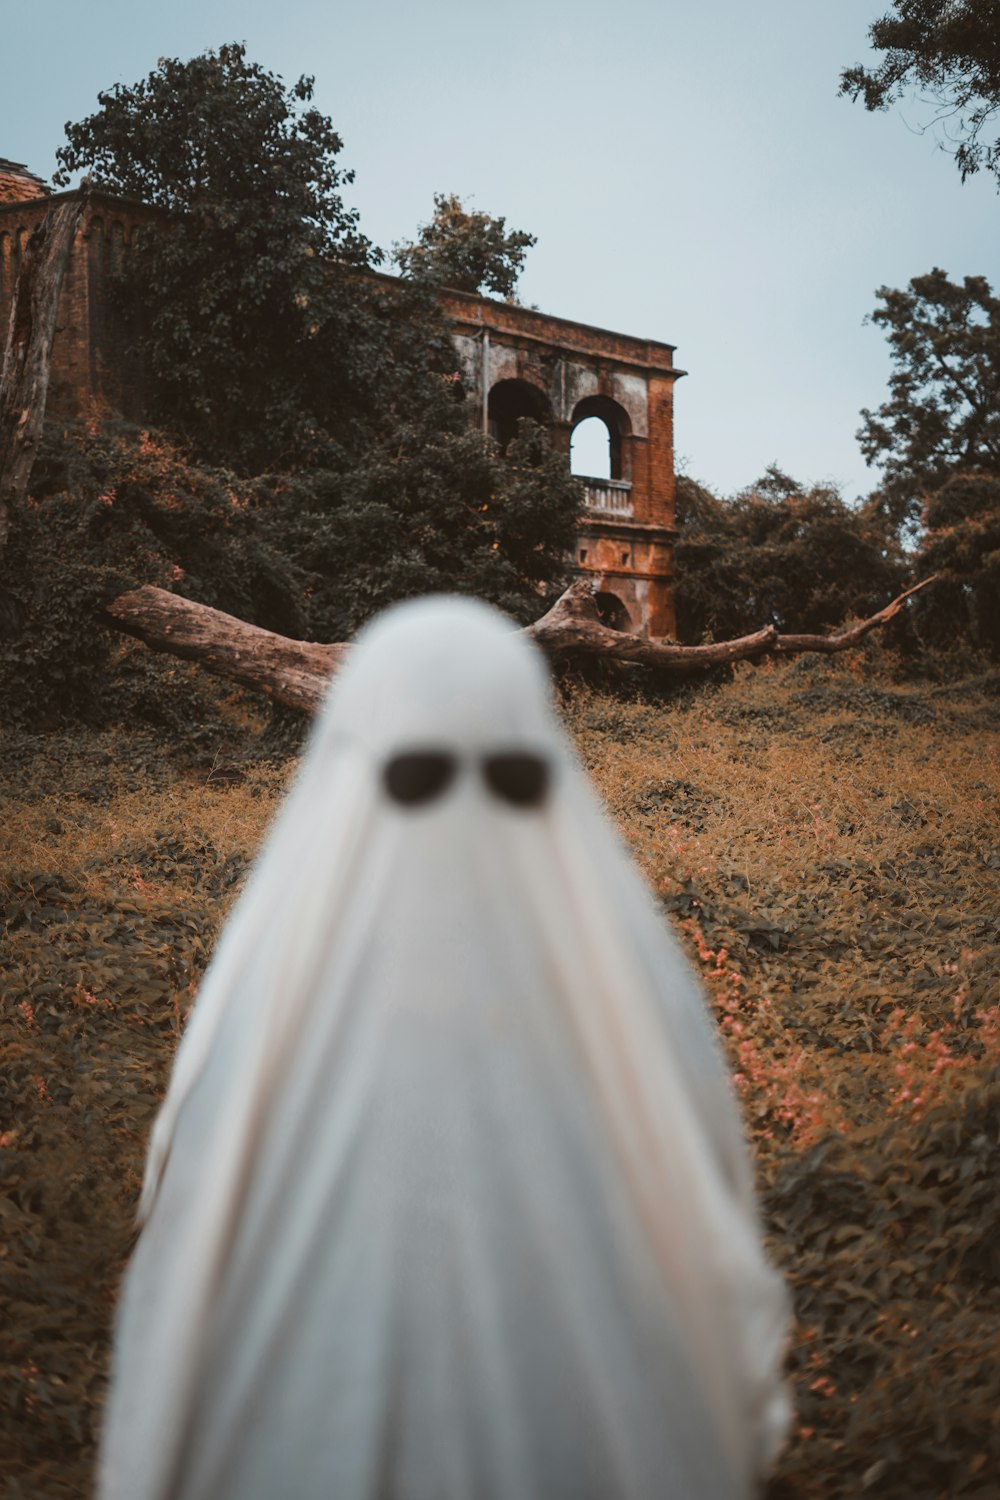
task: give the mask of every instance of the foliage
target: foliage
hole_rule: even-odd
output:
[[[946,131],[947,149],[952,149],[963,179],[982,168],[994,174],[1000,187],[1000,140],[982,139],[983,130],[1000,109],[1000,0],[893,0],[892,9],[869,27],[869,36],[874,49],[886,55],[873,71],[857,65],[842,72],[841,92],[856,101],[860,96],[869,111],[888,108],[912,83],[930,91],[940,107],[937,119],[949,122]]]
[[[393,432],[391,441],[378,444],[366,460],[341,476],[326,472],[279,483],[284,493],[279,515],[282,533],[297,565],[310,579],[310,630],[320,640],[345,640],[374,613],[394,601],[427,592],[460,592],[488,600],[525,622],[537,617],[562,583],[581,505],[580,487],[539,426],[524,420],[506,454],[468,427],[460,408],[454,426],[429,434],[416,422]]]
[[[939,573],[941,578],[917,612],[922,635],[937,646],[962,635],[995,659],[1000,659],[1000,475],[956,473],[928,498],[924,516],[925,528],[918,561],[922,571]]]
[[[142,652],[124,652],[121,639],[98,621],[101,604],[139,583],[158,584],[266,628],[297,638],[346,639],[376,610],[396,600],[431,591],[467,592],[489,600],[524,621],[538,616],[564,572],[580,506],[579,487],[539,427],[527,422],[506,456],[466,424],[462,410],[442,383],[436,403],[374,445],[364,462],[342,471],[245,479],[193,462],[161,435],[97,422],[49,432],[28,500],[0,564],[0,683],[12,721],[37,724],[70,718],[151,717],[174,724],[193,708],[189,683],[181,693],[171,669]]]
[[[978,471],[1000,475],[1000,303],[984,277],[966,277],[962,284],[954,283],[938,268],[913,279],[905,291],[882,287],[878,294],[882,305],[871,314],[871,321],[886,331],[891,353],[890,399],[875,412],[863,410],[864,425],[857,435],[868,463],[885,466],[880,506],[897,527],[918,520],[924,498],[945,483],[953,473]]]
[[[535,236],[522,231],[507,231],[504,217],[495,218],[479,210],[466,210],[456,195],[434,194],[435,211],[431,222],[420,227],[418,241],[394,246],[394,258],[404,276],[466,292],[490,294],[509,300],[515,300],[515,290],[527,250],[537,242]]]
[[[374,254],[339,194],[354,176],[336,165],[342,144],[330,121],[310,105],[314,81],[306,76],[288,89],[277,76],[246,60],[244,46],[233,43],[184,62],[164,58],[143,82],[101,93],[99,111],[66,129],[69,142],[58,151],[61,184],[82,167],[99,187],[138,198],[166,213],[140,234],[125,277],[132,302],[144,310],[138,331],[152,384],[153,418],[210,458],[249,470],[330,461],[341,446],[356,447],[371,427],[381,383],[393,370],[384,324],[391,309],[374,282],[359,276]]]
[[[880,517],[869,508],[853,509],[829,486],[804,487],[772,465],[759,482],[730,499],[722,499],[686,477],[679,478],[677,506],[678,537],[675,552],[678,629],[682,640],[695,642],[709,635],[718,640],[738,636],[772,623],[781,631],[817,632],[842,623],[850,613],[863,619],[884,605],[904,586],[901,559]]]
[[[959,285],[938,269],[912,280],[906,290],[881,289],[872,321],[887,331],[893,364],[889,399],[874,413],[865,409],[859,439],[869,462],[883,464],[883,483],[869,503],[889,525],[919,539],[917,566],[922,575],[938,571],[943,578],[919,603],[914,616],[923,637],[935,644],[964,639],[996,656],[1000,653],[1000,339],[1000,303],[984,277],[968,277]]]
[[[6,629],[0,647],[0,680],[10,720],[30,723],[142,713],[172,722],[192,706],[187,693],[172,707],[160,668],[144,653],[128,656],[124,673],[113,670],[122,654],[122,641],[97,621],[102,603],[143,582],[170,587],[252,621],[295,634],[304,619],[296,603],[301,587],[287,558],[263,542],[253,526],[254,491],[239,487],[231,473],[194,466],[172,445],[152,434],[94,422],[77,429],[51,430],[34,473],[31,492],[0,563],[0,597],[5,603]]]

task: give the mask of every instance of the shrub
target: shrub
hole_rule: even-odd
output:
[[[820,632],[844,621],[850,614],[865,619],[906,586],[903,560],[886,527],[872,510],[851,508],[833,487],[817,486],[807,489],[772,466],[762,480],[726,500],[683,476],[678,483],[676,567],[678,626],[680,638],[691,643],[709,636],[719,639],[742,635],[770,624],[785,632]]]
[[[0,597],[4,601],[0,678],[10,721],[33,723],[76,717],[93,720],[135,712],[163,716],[162,673],[157,663],[134,665],[127,682],[115,678],[113,667],[122,650],[121,640],[99,623],[100,606],[116,595],[143,582],[168,587],[271,628],[292,630],[305,620],[297,601],[302,588],[290,561],[263,541],[253,521],[257,499],[253,486],[238,486],[229,473],[197,466],[158,434],[93,422],[48,433],[25,508],[19,513],[0,567]]]
[[[0,681],[9,721],[34,724],[77,718],[99,721],[137,715],[161,721],[179,711],[169,667],[143,652],[123,652],[122,641],[100,621],[102,605],[140,583],[159,585],[278,633],[301,639],[344,640],[375,612],[395,601],[430,591],[462,592],[487,599],[523,621],[538,617],[562,580],[579,510],[579,488],[539,427],[526,422],[504,456],[483,434],[467,429],[459,409],[445,424],[419,413],[387,434],[360,462],[336,472],[240,479],[227,470],[198,465],[161,435],[97,421],[48,433],[27,504],[19,514],[0,568]]]
[[[957,473],[927,499],[924,516],[926,531],[920,553],[921,572],[941,572],[942,578],[921,604],[917,619],[922,632],[933,645],[946,646],[965,639],[995,659],[1000,658],[1000,479],[987,473]]]

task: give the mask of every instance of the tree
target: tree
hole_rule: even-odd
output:
[[[858,438],[868,463],[883,465],[884,477],[879,503],[895,526],[911,526],[920,519],[925,499],[957,472],[983,472],[1000,477],[1000,303],[984,277],[966,277],[961,284],[951,282],[944,271],[937,269],[912,280],[906,290],[879,289],[880,304],[870,320],[887,331],[891,353],[890,398],[875,413],[865,409]]]
[[[430,423],[424,414],[399,425],[360,462],[342,473],[318,472],[283,482],[280,503],[267,505],[268,525],[303,576],[309,579],[309,633],[312,639],[336,641],[347,639],[372,615],[392,602],[428,592],[459,592],[486,599],[525,623],[537,617],[564,581],[582,502],[581,486],[539,425],[524,419],[506,453],[467,424],[463,409],[452,402],[453,421]]]
[[[1000,139],[983,139],[984,130],[1000,109],[1000,0],[893,0],[892,10],[870,26],[869,35],[873,48],[886,54],[877,68],[870,70],[859,64],[842,72],[840,92],[856,100],[861,96],[868,111],[886,109],[913,85],[929,90],[939,106],[938,121],[946,121],[946,149],[952,149],[963,180],[983,167],[994,175],[1000,188]]]
[[[834,624],[850,612],[859,617],[871,614],[886,597],[902,588],[905,578],[899,550],[882,517],[872,507],[852,508],[832,486],[805,487],[772,465],[761,479],[731,499],[721,498],[688,478],[679,479],[677,503],[678,536],[675,552],[678,629],[682,640],[722,639],[769,624],[779,631],[817,632]]]
[[[394,258],[403,276],[471,293],[489,293],[508,300],[515,300],[515,290],[527,250],[537,242],[536,237],[523,231],[506,232],[505,218],[495,218],[481,211],[467,211],[456,195],[434,194],[435,213],[431,222],[420,227],[418,240],[394,246]]]
[[[431,274],[393,281],[369,274],[380,253],[372,249],[339,193],[353,176],[338,165],[341,141],[330,121],[309,106],[313,80],[304,77],[290,90],[232,43],[186,62],[164,59],[144,81],[101,94],[99,112],[67,130],[60,180],[86,166],[96,186],[140,198],[163,215],[142,234],[126,288],[142,302],[139,336],[155,378],[155,419],[216,483],[220,466],[234,469],[241,502],[249,506],[245,549],[261,560],[275,587],[249,590],[243,611],[251,622],[307,635],[349,634],[384,603],[434,589],[474,592],[524,618],[532,618],[564,573],[583,496],[541,429],[526,427],[506,457],[469,421],[455,370],[455,352]],[[503,221],[464,215],[489,251],[483,274],[515,276],[530,235],[504,233]],[[200,565],[195,542],[173,557],[168,536],[157,561],[178,569],[177,588],[215,606],[214,570]],[[159,513],[157,476],[144,471],[139,520]]]
[[[99,111],[66,129],[68,143],[59,149],[57,183],[67,185],[71,172],[86,169],[95,185],[167,211],[161,224],[142,233],[129,277],[130,291],[143,310],[140,337],[153,383],[154,417],[212,459],[249,469],[309,464],[356,440],[355,426],[371,418],[374,389],[393,367],[379,324],[386,314],[356,274],[377,257],[339,194],[354,175],[336,164],[343,144],[330,121],[310,105],[314,81],[306,76],[287,89],[280,78],[246,59],[244,46],[233,42],[185,62],[163,58],[144,81],[99,94]]]
[[[941,574],[941,583],[916,611],[916,621],[926,638],[940,644],[961,638],[1000,656],[1000,427],[1000,303],[984,277],[966,277],[961,284],[951,282],[944,271],[936,269],[912,280],[906,290],[881,289],[872,321],[886,329],[891,351],[890,398],[875,412],[863,410],[864,425],[857,435],[869,463],[883,465],[883,484],[869,500],[888,524],[917,545],[919,569]]]
[[[924,530],[919,561],[920,569],[932,569],[940,575],[940,583],[918,613],[917,621],[925,637],[937,644],[950,644],[959,633],[995,659],[1000,659],[1000,475],[981,473],[956,473],[928,498],[924,515]]]

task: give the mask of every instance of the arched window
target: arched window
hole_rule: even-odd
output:
[[[526,381],[515,379],[498,381],[489,391],[487,411],[489,433],[499,444],[504,452],[517,433],[517,423],[522,418],[530,418],[544,425],[551,420],[551,412],[544,394]]]
[[[604,420],[598,416],[589,416],[580,421],[572,431],[570,457],[570,468],[572,474],[597,479],[612,479],[612,451],[611,432]]]
[[[623,601],[615,595],[608,591],[600,591],[594,595],[594,601],[601,622],[610,628],[623,631],[631,631],[632,625],[630,613]]]
[[[631,422],[625,409],[606,395],[594,395],[582,399],[574,408],[571,442],[571,473],[597,480],[631,480],[627,455],[629,444],[625,441],[631,434]]]

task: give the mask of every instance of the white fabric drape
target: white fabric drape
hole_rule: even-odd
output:
[[[541,658],[499,615],[471,602],[443,598],[393,609],[361,637],[318,722],[301,772],[221,940],[188,1025],[151,1142],[142,1208],[146,1221],[123,1289],[100,1469],[100,1500],[739,1500],[780,1443],[788,1414],[778,1368],[788,1315],[783,1285],[764,1258],[739,1119],[702,997],[575,761],[554,715]],[[381,778],[388,757],[418,748],[456,755],[460,773],[441,797],[409,809],[390,801]],[[541,808],[512,808],[484,786],[481,757],[514,748],[542,755],[553,769],[550,794]]]

